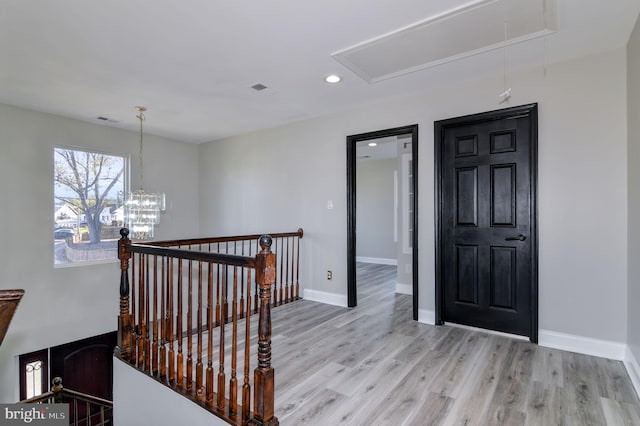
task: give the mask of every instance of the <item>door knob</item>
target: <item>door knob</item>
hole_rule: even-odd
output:
[[[508,237],[504,239],[507,241],[525,241],[527,237],[525,235],[521,234],[517,235],[519,236],[512,237]]]

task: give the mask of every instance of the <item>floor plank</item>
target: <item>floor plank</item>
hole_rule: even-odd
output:
[[[418,323],[412,319],[412,296],[395,294],[395,266],[357,263],[359,307],[349,309],[302,300],[272,309],[272,365],[275,369],[275,411],[281,425],[391,425],[581,425],[640,425],[640,403],[622,362],[540,347],[523,340],[449,325],[437,327]],[[257,341],[255,320],[252,324],[252,346]],[[256,351],[252,347],[252,369]]]

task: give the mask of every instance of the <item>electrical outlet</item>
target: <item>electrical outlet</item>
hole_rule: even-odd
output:
[[[331,270],[328,270],[327,273],[327,280],[332,280],[332,275],[333,275]]]

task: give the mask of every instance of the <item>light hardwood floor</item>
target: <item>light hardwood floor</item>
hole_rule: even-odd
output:
[[[395,267],[358,263],[358,307],[352,310],[303,300],[272,310],[272,364],[275,369],[276,414],[282,425],[546,425],[640,425],[640,403],[622,362],[545,348],[517,339],[449,326],[434,327],[412,321],[411,296],[395,294]]]

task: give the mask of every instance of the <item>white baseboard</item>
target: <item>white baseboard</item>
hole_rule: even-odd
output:
[[[392,265],[397,266],[397,259],[383,258],[366,257],[360,256],[356,256],[356,262],[371,263],[375,264]]]
[[[418,309],[418,322],[431,325],[435,325],[435,311],[422,309]]]
[[[320,291],[308,289],[304,289],[303,294],[303,299],[322,303],[344,307],[347,307],[347,296],[339,294],[331,293]]]
[[[540,329],[538,343],[541,346],[569,351],[583,354],[601,357],[617,360],[624,360],[626,347],[625,343],[597,339]]]
[[[640,396],[640,365],[630,349],[626,345],[625,357],[623,361],[630,378],[638,396]]]
[[[396,293],[411,295],[413,294],[413,285],[411,284],[396,283],[395,292]]]

